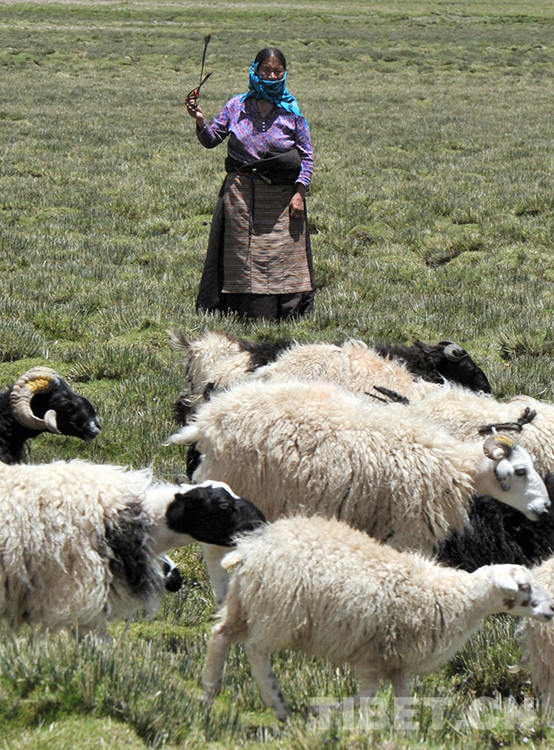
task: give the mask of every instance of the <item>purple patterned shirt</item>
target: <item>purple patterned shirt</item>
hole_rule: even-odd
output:
[[[229,136],[228,155],[240,162],[245,163],[265,157],[269,151],[287,151],[295,146],[301,159],[301,168],[297,181],[309,188],[313,170],[313,154],[308,123],[303,116],[294,114],[278,107],[274,107],[265,118],[261,115],[253,97],[249,97],[243,103],[241,94],[230,99],[209,126],[196,132],[200,143],[207,148],[213,148]]]

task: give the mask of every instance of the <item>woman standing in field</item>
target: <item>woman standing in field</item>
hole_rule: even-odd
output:
[[[205,263],[196,306],[198,310],[235,312],[242,317],[278,320],[307,313],[312,309],[314,293],[312,260],[305,201],[313,171],[313,154],[308,123],[301,113],[297,101],[286,88],[286,59],[280,50],[270,47],[259,51],[251,66],[248,92],[230,99],[210,125],[206,123],[203,110],[195,94],[187,98],[187,111],[196,121],[196,135],[204,147],[212,149],[228,137],[228,155],[225,161],[226,175],[214,213]]]

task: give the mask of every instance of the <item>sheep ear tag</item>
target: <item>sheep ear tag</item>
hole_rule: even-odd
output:
[[[506,491],[510,490],[514,473],[513,465],[506,459],[502,459],[494,468],[495,477],[503,490]]]

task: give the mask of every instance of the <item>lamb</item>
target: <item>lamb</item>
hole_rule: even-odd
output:
[[[533,689],[545,709],[554,709],[554,629],[546,623],[533,623],[533,626],[526,624],[518,631],[522,645],[523,657],[530,669]],[[534,569],[533,572],[537,580],[551,592],[554,591],[554,556],[550,558]]]
[[[445,568],[417,554],[397,551],[334,519],[292,517],[267,525],[237,540],[237,548],[224,558],[224,568],[235,567],[220,619],[210,636],[203,679],[208,703],[220,692],[226,655],[232,642],[244,643],[251,670],[264,701],[283,721],[291,713],[271,668],[270,655],[277,650],[292,649],[329,660],[335,665],[350,664],[360,684],[359,697],[372,698],[383,679],[391,682],[396,697],[408,697],[410,676],[433,671],[453,656],[491,613],[505,612],[549,622],[554,615],[554,603],[548,591],[535,580],[531,572],[520,566],[489,566],[472,573]]]
[[[101,431],[100,421],[91,403],[85,397],[74,392],[63,378],[49,367],[34,367],[22,375],[15,384],[0,393],[0,462],[10,464],[21,463],[25,457],[25,442],[46,431],[54,433],[77,437],[85,441],[93,440]]]
[[[475,390],[490,392],[490,385],[484,373],[469,356],[466,351],[453,342],[443,341],[433,347],[416,340],[414,346],[382,346],[373,348],[360,341],[348,341],[339,346],[327,343],[303,344],[284,341],[251,343],[222,332],[209,332],[190,343],[183,332],[175,329],[170,332],[173,347],[186,353],[187,377],[190,383],[190,392],[182,394],[173,408],[179,424],[186,424],[190,416],[212,391],[227,388],[250,377],[275,378],[329,379],[355,391],[371,391],[375,385],[403,393],[407,398],[420,399],[426,392],[435,392],[447,379]]]
[[[167,443],[196,444],[202,458],[193,476],[195,483],[209,477],[226,482],[242,494],[253,499],[270,521],[304,508],[307,513],[339,518],[398,549],[414,549],[431,555],[434,547],[453,530],[467,525],[470,500],[475,492],[490,495],[525,512],[532,520],[547,512],[550,504],[544,484],[533,467],[529,455],[507,435],[490,436],[473,443],[459,441],[423,417],[411,418],[407,408],[396,403],[385,408],[376,406],[329,382],[246,382],[215,396],[198,411],[195,421],[170,437]],[[219,600],[225,592],[226,576],[222,574],[217,553],[210,549],[206,562]]]
[[[3,521],[0,530],[0,615],[14,630],[26,622],[51,628],[76,626],[81,634],[93,629],[103,634],[109,621],[130,616],[139,610],[155,613],[166,583],[163,554],[169,548],[186,545],[195,540],[231,546],[234,533],[254,528],[266,519],[249,500],[236,496],[228,486],[218,482],[206,482],[198,486],[155,483],[150,470],[132,470],[110,465],[97,465],[78,460],[38,465],[0,465],[0,500]]]

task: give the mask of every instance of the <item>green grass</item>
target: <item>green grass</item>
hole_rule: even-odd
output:
[[[546,399],[554,399],[554,279],[552,171],[552,6],[544,0],[433,3],[427,0],[380,3],[351,0],[187,3],[139,0],[69,2],[0,0],[0,384],[7,385],[32,364],[50,363],[97,405],[105,429],[92,445],[47,435],[33,442],[33,462],[73,456],[152,468],[166,479],[184,472],[184,454],[161,444],[174,429],[171,405],[185,385],[181,358],[169,348],[168,327],[183,327],[190,337],[217,327],[239,335],[334,341],[350,336],[373,342],[456,339],[482,364],[499,398],[522,392]],[[416,682],[418,729],[396,728],[390,710],[384,726],[369,730],[338,715],[325,728],[306,715],[314,695],[349,697],[356,689],[350,673],[287,654],[280,655],[275,669],[297,713],[288,727],[278,728],[252,685],[241,649],[232,652],[224,694],[209,714],[201,703],[199,677],[214,605],[197,550],[178,553],[186,574],[186,590],[167,599],[155,621],[114,627],[118,645],[112,649],[58,635],[23,632],[16,638],[6,634],[0,646],[0,748],[177,747],[360,748],[550,746],[554,737],[548,721],[530,705],[529,675],[521,666],[512,623],[495,619],[449,666]],[[205,69],[214,71],[202,94],[207,117],[213,117],[231,94],[246,90],[249,61],[268,42],[283,48],[289,60],[289,83],[310,123],[316,155],[314,180],[308,200],[318,289],[314,314],[297,322],[252,324],[193,313],[214,200],[222,180],[224,149],[201,150],[183,100],[198,79],[204,34],[213,33]],[[424,701],[441,695],[452,701],[442,726],[431,720]],[[494,698],[479,726],[475,698]]]

